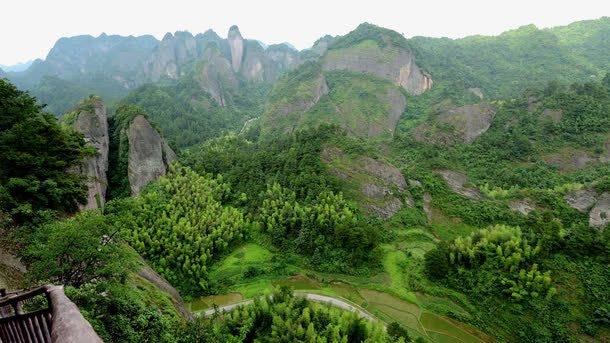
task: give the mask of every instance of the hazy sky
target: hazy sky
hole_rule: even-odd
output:
[[[73,0],[3,0],[0,6],[0,64],[9,65],[35,58],[44,58],[57,39],[61,37],[83,34],[99,35],[103,32],[108,34],[133,35],[151,34],[160,39],[168,31],[187,30],[193,33],[199,33],[211,28],[224,37],[232,24],[238,24],[243,37],[258,39],[269,44],[288,41],[300,49],[310,47],[316,39],[326,34],[337,35],[349,32],[362,22],[369,22],[395,30],[409,37],[418,35],[438,37],[444,36],[453,38],[476,34],[494,35],[532,22],[541,28],[568,24],[573,21],[610,16],[610,1],[604,0],[431,0],[407,1],[374,0],[364,1],[302,0],[298,1],[246,0],[189,1],[179,0],[105,0],[101,1]]]

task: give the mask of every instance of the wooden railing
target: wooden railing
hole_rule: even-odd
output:
[[[8,293],[4,290],[0,290],[0,343],[70,343],[74,342],[93,343],[102,342],[91,326],[80,313],[77,307],[65,295],[61,286],[46,285],[39,288],[24,292]],[[33,308],[29,313],[28,308]]]

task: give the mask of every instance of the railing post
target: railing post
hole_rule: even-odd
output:
[[[89,322],[83,317],[78,308],[70,299],[65,296],[62,286],[52,286],[48,285],[46,289],[49,295],[52,314],[51,338],[53,343],[102,343],[102,341],[93,329]]]

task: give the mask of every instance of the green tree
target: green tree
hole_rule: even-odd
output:
[[[21,91],[5,80],[0,79],[0,207],[12,216],[18,224],[35,222],[43,210],[66,212],[76,211],[78,202],[84,201],[86,187],[81,176],[69,171],[71,167],[78,165],[86,153],[92,153],[85,146],[83,136],[75,132],[62,128],[53,116],[43,112],[43,107],[36,104],[36,99],[25,92]]]
[[[105,216],[93,211],[85,211],[71,218],[47,224],[36,229],[31,238],[31,242],[25,254],[30,266],[28,275],[34,281],[49,281],[60,284],[71,285],[78,287],[95,279],[121,278],[125,276],[126,269],[136,261],[134,255],[130,253],[116,241],[115,231]]]

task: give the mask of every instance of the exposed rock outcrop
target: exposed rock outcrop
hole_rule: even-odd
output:
[[[244,53],[244,40],[237,26],[233,25],[229,30],[228,37],[231,53],[231,62],[232,68],[234,72],[239,72],[242,65],[242,61]]]
[[[508,205],[511,210],[518,212],[525,216],[526,216],[532,211],[536,209],[536,206],[532,203],[530,199],[521,199],[519,200],[515,200],[511,201]]]
[[[323,74],[319,74],[313,81],[307,84],[303,84],[305,89],[301,93],[303,97],[292,102],[286,103],[280,103],[276,111],[280,116],[285,116],[292,113],[304,113],[313,107],[320,99],[324,95],[328,94],[329,90],[326,80]]]
[[[214,44],[206,49],[204,53],[204,63],[196,78],[202,90],[210,94],[213,99],[215,99],[220,106],[226,106],[232,102],[231,90],[238,88],[238,81],[233,71],[230,63],[221,53]]]
[[[145,66],[146,79],[156,82],[163,77],[167,77],[175,79],[181,76],[180,69],[186,62],[196,58],[198,54],[197,43],[194,37],[188,32],[176,32],[174,35],[167,33],[159,44],[154,50]]]
[[[432,80],[429,74],[420,69],[415,63],[414,57],[410,51],[399,47],[388,45],[381,47],[375,42],[371,40],[366,40],[356,45],[344,48],[329,50],[323,58],[322,63],[324,70],[339,70],[344,69],[361,72],[366,72],[390,81],[397,85],[401,86],[411,94],[415,95],[420,94],[432,87]]]
[[[441,113],[430,122],[422,124],[413,131],[414,138],[421,142],[450,144],[458,140],[468,143],[472,142],[475,138],[486,132],[490,127],[495,115],[496,109],[488,103],[478,103],[480,104],[466,105],[448,110]],[[449,125],[455,129],[449,133],[445,130],[441,130],[438,126]]]
[[[468,180],[467,176],[459,172],[450,170],[443,170],[438,172],[447,183],[452,190],[460,195],[469,199],[475,200],[479,200],[483,198],[484,194],[478,189],[474,187],[468,185]]]
[[[564,195],[564,198],[569,206],[581,212],[585,213],[589,210],[589,226],[603,230],[610,221],[610,192],[605,192],[600,194],[591,189],[581,189],[579,190],[571,191]]]
[[[109,140],[107,116],[106,108],[101,99],[95,97],[91,97],[75,107],[70,114],[74,121],[72,125],[75,131],[82,133],[88,145],[93,147],[96,152],[94,155],[85,157],[79,169],[79,174],[86,176],[86,184],[88,188],[87,200],[85,204],[79,205],[80,209],[90,209],[97,208],[105,203],[106,192],[107,188],[108,155],[109,151]]]
[[[468,91],[475,95],[476,96],[480,99],[482,100],[484,97],[484,95],[481,89],[477,87],[473,87],[475,88],[468,88]]]
[[[383,161],[367,156],[351,156],[346,154],[339,148],[330,146],[323,149],[321,153],[321,158],[329,167],[331,173],[336,176],[345,180],[349,186],[345,189],[347,194],[356,199],[360,199],[359,204],[363,209],[383,218],[389,218],[398,212],[404,205],[398,193],[402,190],[406,189],[407,185],[404,177],[397,168],[387,162]]]
[[[547,163],[557,167],[560,171],[564,172],[569,171],[586,168],[588,164],[597,162],[599,160],[593,156],[589,155],[586,151],[578,149],[573,149],[569,148],[567,149],[563,149],[560,151],[549,154],[541,157]]]
[[[176,289],[168,282],[151,268],[146,265],[137,272],[137,275],[153,284],[162,291],[167,293],[171,296],[173,300],[172,302],[175,308],[182,317],[188,319],[192,319],[193,317],[192,313],[186,309],[184,301]]]
[[[564,198],[570,207],[574,208],[581,212],[586,212],[594,205],[597,200],[597,194],[595,191],[588,189],[581,189],[579,190],[571,191],[564,195]]]
[[[367,156],[360,158],[361,167],[365,171],[370,175],[378,178],[382,180],[386,183],[391,184],[402,190],[406,189],[407,185],[404,177],[397,168],[386,163],[372,158]]]
[[[176,157],[175,153],[172,150],[162,138],[157,130],[151,126],[147,119],[142,115],[138,115],[131,122],[127,131],[127,135],[129,144],[128,157],[128,177],[132,195],[134,196],[138,195],[142,188],[150,182],[155,180],[166,173],[168,166]]]
[[[610,222],[610,193],[606,192],[600,195],[596,203],[589,213],[589,226],[597,228],[603,230]]]
[[[257,41],[246,41],[245,48],[242,64],[241,62],[240,74],[247,80],[256,81],[262,81],[272,79],[272,72],[268,62],[269,61],[262,46]]]

